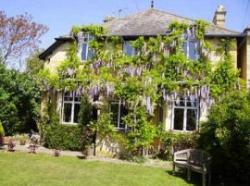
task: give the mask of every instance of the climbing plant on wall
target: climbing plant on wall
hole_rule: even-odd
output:
[[[156,133],[156,128],[152,123],[152,118],[154,114],[156,106],[164,100],[166,102],[173,100],[177,100],[184,96],[188,96],[192,100],[199,99],[202,104],[210,105],[222,93],[236,87],[238,76],[237,72],[232,67],[232,62],[229,51],[230,49],[229,44],[224,45],[224,56],[218,66],[213,69],[208,57],[210,49],[210,45],[204,38],[207,23],[199,20],[193,25],[189,25],[184,23],[174,22],[169,26],[169,34],[155,37],[147,37],[142,36],[130,42],[136,52],[136,55],[130,56],[123,53],[123,37],[111,36],[103,27],[94,25],[75,27],[72,28],[72,35],[75,40],[68,49],[68,54],[67,59],[62,62],[57,69],[57,74],[52,74],[46,69],[40,72],[41,78],[41,83],[47,89],[51,87],[61,90],[75,90],[82,94],[87,95],[93,99],[98,96],[99,100],[120,99],[130,113],[122,119],[128,127],[128,129],[125,134],[127,145],[131,151],[138,152],[139,149],[148,148],[154,140]],[[89,44],[94,53],[90,58],[83,62],[79,59],[78,54],[79,43],[84,34],[89,34],[92,38]],[[194,59],[188,58],[183,47],[188,39],[196,41],[196,47],[198,51],[197,57]],[[102,108],[101,112],[110,112],[106,109]]]

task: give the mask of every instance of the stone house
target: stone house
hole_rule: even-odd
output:
[[[122,37],[124,40],[124,52],[129,55],[133,55],[135,52],[128,41],[132,40],[140,36],[154,36],[167,34],[167,26],[174,21],[184,22],[190,24],[194,24],[195,20],[152,8],[121,18],[108,17],[104,21],[102,25],[108,30],[109,34]],[[230,52],[232,56],[236,68],[240,69],[240,77],[245,80],[247,88],[250,86],[250,28],[246,28],[242,33],[225,28],[225,22],[226,12],[223,6],[219,6],[216,11],[212,22],[207,28],[205,35],[205,39],[209,41],[213,44],[213,50],[210,56],[211,61],[215,63],[219,61],[220,57],[216,52],[216,48],[218,43],[221,38],[232,38],[235,46]],[[184,131],[191,131],[199,129],[199,120],[205,120],[207,111],[205,107],[202,111],[199,107],[199,103],[195,100],[191,102],[185,99],[182,103],[176,105],[174,101],[169,105],[163,105],[161,109],[157,109],[155,116],[157,122],[163,123],[165,130]],[[80,97],[74,93],[68,93],[56,92],[54,96],[57,104],[56,108],[60,117],[61,123],[66,125],[70,124],[73,125],[77,124],[77,119],[76,117],[80,108]],[[73,42],[73,38],[69,35],[55,38],[55,42],[39,55],[45,62],[45,68],[49,68],[53,72],[56,68],[66,57],[68,45]],[[126,113],[126,109],[122,105],[120,101],[115,101],[110,103],[110,109],[115,117],[115,124],[118,129],[124,129],[125,127],[120,118]],[[90,52],[88,49],[88,38],[87,36],[79,46],[79,55],[83,61],[87,59]],[[186,55],[191,58],[195,58],[197,54],[195,42],[189,41],[185,47]],[[49,95],[45,93],[44,98]],[[45,105],[42,102],[42,107]]]

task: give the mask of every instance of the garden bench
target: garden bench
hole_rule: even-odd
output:
[[[193,171],[202,174],[202,186],[205,186],[206,184],[206,178],[207,174],[209,177],[208,181],[208,185],[210,185],[211,176],[210,167],[211,157],[208,156],[208,154],[201,150],[191,149],[188,149],[184,150],[178,151],[174,153],[173,166],[173,173],[175,173],[175,167],[183,168],[187,169],[187,177],[189,182],[191,179],[191,171]]]

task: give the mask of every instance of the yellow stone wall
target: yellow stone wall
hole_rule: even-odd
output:
[[[45,63],[45,68],[47,68],[52,72],[56,72],[57,67],[59,66],[62,61],[66,59],[67,55],[67,50],[69,46],[69,43],[65,43],[61,45],[49,56],[48,57]]]

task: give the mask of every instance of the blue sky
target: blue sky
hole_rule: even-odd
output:
[[[12,16],[26,12],[32,15],[35,21],[44,24],[48,26],[49,30],[42,38],[41,48],[46,48],[53,42],[55,37],[69,33],[70,29],[73,25],[78,25],[94,23],[100,23],[105,16],[124,16],[136,12],[144,10],[150,7],[150,0],[0,0],[0,10],[4,10],[8,16]],[[180,15],[196,19],[204,19],[210,21],[212,20],[216,7],[221,4],[224,5],[227,11],[226,20],[226,27],[237,31],[241,31],[248,25],[250,25],[250,4],[249,0],[154,0],[155,8],[168,11]],[[119,13],[119,9],[122,9],[121,13]],[[247,8],[247,3],[249,4]]]

